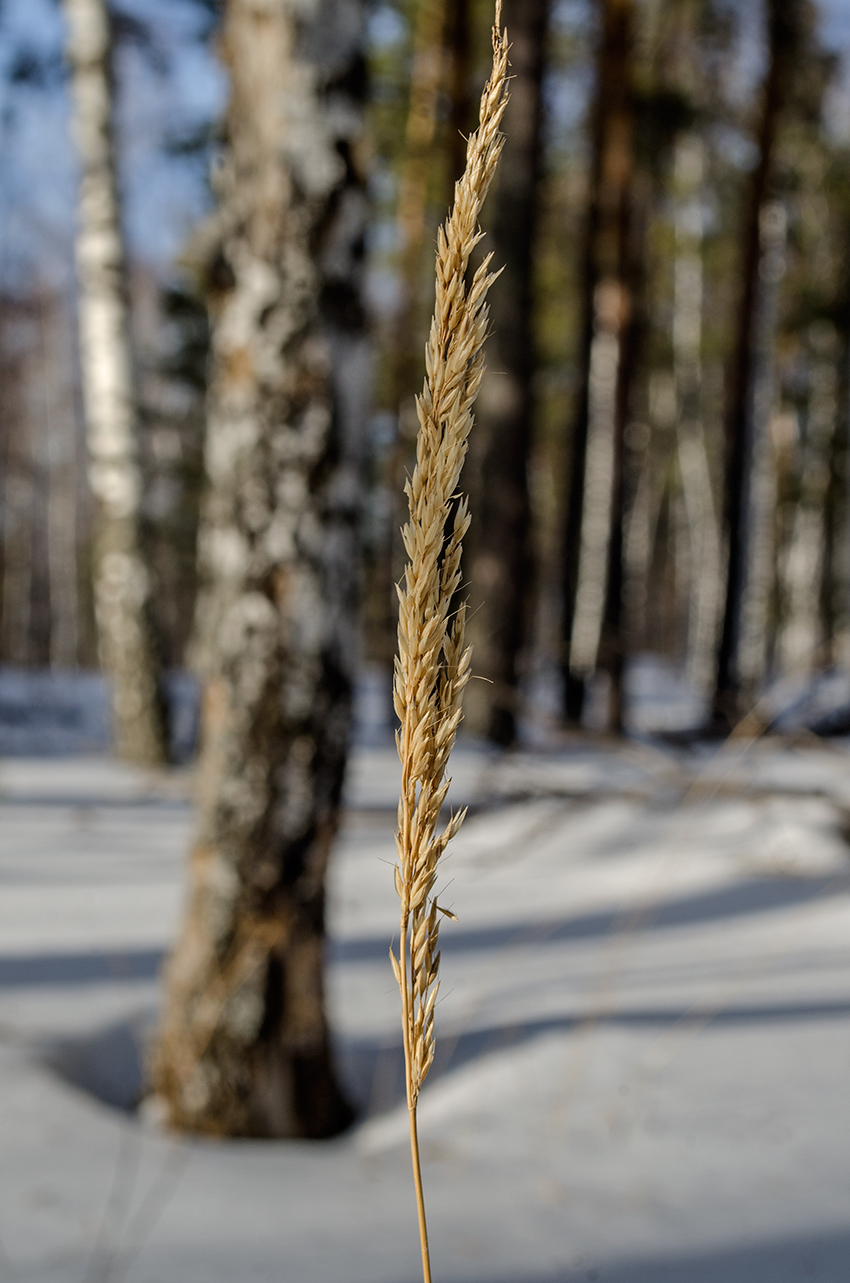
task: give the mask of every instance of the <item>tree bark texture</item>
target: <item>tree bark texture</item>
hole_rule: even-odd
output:
[[[631,84],[635,18],[633,0],[600,0],[601,31],[598,50],[596,95],[592,123],[592,171],[582,284],[583,333],[579,359],[579,382],[572,439],[564,555],[563,670],[566,720],[576,722],[581,719],[586,679],[595,671],[605,628],[604,661],[617,688],[623,671],[621,638],[623,443],[635,349],[635,306],[630,249],[633,232],[633,183],[635,167],[636,102]],[[615,696],[612,719],[615,724],[621,720],[620,700]]]
[[[199,829],[191,858],[188,914],[167,971],[165,1008],[154,1066],[154,1085],[174,1126],[213,1134],[318,1137],[336,1133],[351,1117],[335,1079],[323,1000],[324,878],[338,819],[348,740],[354,655],[360,472],[368,364],[360,291],[366,209],[359,159],[364,81],[360,0],[227,0],[220,46],[231,78],[225,158],[219,180],[219,256],[213,267],[212,375],[206,460],[209,490],[201,528],[202,590],[199,612],[200,651],[206,678],[200,771]]]
[[[542,145],[542,92],[549,0],[508,0],[502,12],[510,37],[511,87],[504,128],[506,139],[495,200],[491,247],[502,274],[492,293],[492,328],[478,418],[483,447],[468,570],[471,609],[468,627],[473,646],[475,675],[487,680],[472,682],[465,693],[464,713],[467,724],[499,745],[509,746],[516,738],[518,684],[522,649],[529,632],[532,563],[528,469],[534,419],[535,311],[534,272]]]
[[[755,411],[761,294],[760,268],[762,263],[764,215],[771,193],[775,147],[780,116],[791,84],[799,14],[799,0],[769,0],[767,9],[768,29],[768,61],[758,135],[758,161],[752,176],[743,231],[741,300],[737,315],[726,427],[726,467],[724,509],[724,522],[728,543],[723,616],[711,717],[720,732],[729,730],[744,713],[745,694],[739,660],[743,635],[748,560],[755,437]]]
[[[114,731],[118,752],[126,759],[147,764],[163,763],[167,756],[166,718],[158,662],[148,612],[151,585],[140,547],[141,480],[138,456],[137,417],[129,336],[125,259],[114,149],[110,22],[105,0],[64,0],[73,102],[73,133],[80,166],[76,249],[81,366],[91,488],[95,501],[93,552],[94,595],[101,664],[111,683]]]

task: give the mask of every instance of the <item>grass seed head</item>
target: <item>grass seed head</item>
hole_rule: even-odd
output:
[[[469,258],[482,237],[479,218],[503,146],[500,125],[507,101],[509,43],[500,27],[501,3],[497,0],[493,39],[493,66],[480,100],[479,127],[468,139],[465,171],[455,186],[453,207],[437,238],[435,308],[425,352],[425,381],[416,405],[419,424],[414,473],[405,486],[410,516],[401,533],[409,561],[399,591],[398,655],[394,675],[394,705],[401,724],[397,739],[402,768],[402,789],[398,817],[396,887],[401,903],[401,944],[392,966],[402,994],[409,1105],[413,1110],[434,1055],[433,1017],[439,982],[438,928],[442,916],[455,917],[433,899],[438,862],[466,813],[453,814],[441,834],[435,832],[450,783],[445,774],[461,716],[461,697],[469,676],[470,650],[465,644],[466,605],[452,614],[452,602],[460,586],[462,542],[470,523],[466,499],[457,493],[473,418],[472,411],[484,371],[483,345],[488,331],[487,293],[499,274],[490,270],[492,255],[487,255],[468,281]]]

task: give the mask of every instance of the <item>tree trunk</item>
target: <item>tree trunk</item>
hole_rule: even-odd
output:
[[[429,182],[432,172],[440,90],[444,82],[445,62],[444,32],[447,0],[420,0],[414,43],[409,106],[405,132],[405,150],[400,175],[396,224],[399,247],[399,271],[402,300],[394,340],[392,391],[393,404],[397,405],[414,394],[421,354],[417,349],[420,320],[422,262],[425,237]],[[412,410],[412,435],[415,436],[415,414]]]
[[[520,656],[529,631],[531,564],[528,470],[534,415],[534,265],[541,162],[542,90],[549,0],[507,0],[503,15],[511,40],[511,95],[505,117],[505,149],[499,177],[492,233],[494,260],[504,271],[492,294],[492,333],[478,416],[484,447],[469,574],[471,587],[470,635],[474,645],[474,669],[486,682],[472,682],[465,695],[465,718],[472,728],[504,747],[515,742]]]
[[[404,483],[412,457],[418,424],[414,402],[426,333],[426,321],[422,314],[423,256],[426,239],[429,192],[433,177],[440,94],[447,68],[447,0],[418,0],[403,154],[401,159],[396,217],[397,267],[399,302],[389,341],[387,402],[395,419],[395,436],[385,465],[384,486],[390,512],[389,532],[377,555],[373,578],[378,603],[371,638],[371,651],[385,669],[387,713],[392,721],[393,658],[396,652],[398,599],[395,586],[404,569],[405,555],[400,533],[405,517]]]
[[[96,505],[92,554],[95,602],[101,664],[111,684],[114,730],[118,752],[126,759],[147,764],[163,763],[167,756],[166,722],[159,668],[148,616],[150,589],[139,541],[141,486],[126,294],[125,259],[114,156],[110,24],[105,0],[64,0],[74,109],[73,132],[81,169],[76,254],[79,283],[79,322],[83,392],[87,434],[90,485]]]
[[[850,475],[850,345],[850,327],[848,313],[850,306],[850,283],[845,288],[845,302],[839,314],[836,401],[835,421],[828,464],[828,478],[825,497],[824,560],[820,599],[825,641],[824,666],[848,663],[850,630],[850,507],[848,501],[848,479]]]
[[[776,201],[764,206],[760,236],[761,258],[759,273],[760,294],[754,347],[753,388],[750,429],[749,490],[745,521],[747,556],[741,592],[740,627],[736,666],[739,718],[755,705],[770,665],[772,645],[772,602],[775,597],[777,477],[776,461],[769,429],[776,398],[775,356],[779,319],[780,289],[785,270],[787,215],[783,203]]]
[[[0,513],[2,517],[3,551],[2,600],[0,604],[0,654],[3,663],[26,666],[30,652],[30,611],[32,592],[31,540],[33,497],[33,470],[27,420],[27,376],[26,361],[21,355],[21,335],[17,331],[23,319],[21,304],[5,297],[2,301],[3,343],[0,389],[3,433],[2,488],[0,495]]]
[[[720,544],[701,403],[702,366],[703,250],[703,222],[702,195],[704,160],[702,145],[696,133],[684,134],[677,142],[675,168],[675,249],[673,339],[677,416],[677,455],[688,528],[690,550],[687,655],[688,676],[703,698],[710,692],[713,673],[719,601],[720,567]]]
[[[191,860],[189,911],[167,971],[165,1009],[154,1064],[154,1084],[173,1126],[215,1134],[318,1137],[336,1133],[351,1119],[335,1079],[323,1000],[324,875],[338,822],[348,740],[353,672],[361,452],[368,367],[360,293],[365,207],[358,157],[364,85],[361,0],[320,0],[306,11],[300,0],[227,0],[221,45],[231,82],[225,162],[219,179],[220,253],[213,270],[212,378],[206,462],[210,490],[201,526],[202,588],[198,622],[206,679],[200,772],[199,829]]]
[[[45,292],[38,300],[39,353],[46,456],[47,496],[46,533],[50,611],[49,663],[51,668],[75,669],[78,662],[78,554],[76,533],[77,515],[78,436],[74,390],[75,363],[73,351],[74,340],[62,299]]]
[[[564,558],[564,711],[567,721],[580,722],[586,680],[596,668],[605,625],[605,662],[617,687],[621,675],[620,606],[622,571],[622,526],[623,440],[635,346],[635,313],[630,255],[636,106],[631,85],[634,12],[633,0],[601,0],[601,27],[593,124],[593,165],[583,272],[583,337],[579,360],[580,379],[573,432]],[[615,724],[623,717],[616,694],[611,716]]]
[[[830,463],[834,465],[839,400],[838,333],[830,322],[822,320],[810,324],[808,335],[808,359],[809,391],[799,479],[799,496],[794,512],[783,576],[784,618],[777,645],[779,670],[784,674],[808,677],[827,664],[832,622],[828,613],[822,609],[827,578],[832,483]]]
[[[450,103],[448,153],[450,186],[447,203],[451,203],[453,185],[461,176],[465,167],[468,134],[475,128],[472,75],[471,40],[471,0],[451,0],[446,35],[447,53],[449,60],[448,78]],[[518,34],[522,6],[515,3],[504,12],[513,19],[512,32]],[[512,33],[512,55],[516,53],[516,42]],[[541,0],[531,0],[529,8],[533,9]],[[511,67],[516,75],[515,62]]]
[[[718,656],[712,715],[716,730],[727,732],[745,711],[744,677],[741,671],[741,649],[745,625],[745,598],[750,545],[750,534],[755,444],[755,412],[758,390],[757,365],[761,307],[760,268],[762,264],[764,216],[770,192],[779,117],[789,89],[793,68],[799,0],[768,0],[768,62],[758,139],[759,157],[751,182],[744,232],[741,303],[738,309],[726,431],[725,525],[728,543],[723,620]]]

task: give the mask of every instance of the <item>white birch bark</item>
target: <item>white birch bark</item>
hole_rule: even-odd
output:
[[[355,618],[361,458],[367,366],[360,292],[365,202],[358,166],[362,80],[361,0],[228,0],[221,45],[231,80],[226,152],[219,178],[218,253],[211,266],[213,367],[206,459],[209,493],[201,525],[202,578],[199,652],[206,677],[199,831],[192,858],[188,914],[168,972],[166,1006],[156,1060],[155,1085],[173,1126],[222,1134],[327,1136],[349,1117],[334,1080],[322,994],[323,879],[338,819],[347,744],[356,643]]]
[[[94,596],[101,664],[111,684],[115,742],[120,755],[139,762],[157,763],[166,759],[165,719],[147,611],[149,583],[138,540],[141,487],[126,296],[125,265],[113,141],[110,25],[105,0],[63,0],[67,26],[67,57],[70,65],[73,102],[73,135],[80,166],[76,255],[79,289],[78,305],[82,380],[91,490],[95,501],[93,552]]]
[[[689,678],[701,693],[706,693],[712,680],[721,601],[721,554],[718,522],[700,404],[703,284],[702,252],[703,226],[701,195],[703,175],[702,143],[695,135],[684,135],[677,144],[675,167],[676,191],[673,337],[678,431],[677,454],[690,542],[690,569],[687,662]]]
[[[569,658],[570,670],[586,678],[595,670],[601,636],[606,597],[614,468],[616,399],[621,346],[619,333],[599,321],[591,345],[589,377],[587,457],[586,461],[584,503],[582,518],[578,583]],[[613,288],[606,282],[598,287],[597,295]],[[605,311],[605,307],[596,302],[597,316]]]

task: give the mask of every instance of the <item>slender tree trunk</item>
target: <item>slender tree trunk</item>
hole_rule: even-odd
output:
[[[42,396],[45,422],[48,486],[46,527],[50,592],[50,667],[72,670],[77,665],[78,629],[76,517],[77,497],[77,437],[73,388],[72,338],[69,332],[68,317],[61,298],[44,293],[39,302],[39,355],[43,372]]]
[[[824,523],[824,558],[820,606],[825,638],[824,664],[846,664],[850,658],[850,518],[848,487],[850,480],[850,267],[847,263],[845,250],[845,266],[841,303],[837,316],[836,361],[837,365],[835,419],[828,462],[828,479],[826,485]],[[845,228],[843,239],[846,246],[850,239]]]
[[[779,638],[779,668],[785,673],[808,676],[825,664],[831,634],[829,613],[822,609],[827,578],[830,520],[833,501],[830,464],[834,466],[839,399],[838,334],[829,322],[821,321],[809,326],[808,345],[809,393],[799,481],[799,497],[794,513],[784,577],[785,616]]]
[[[47,371],[40,385],[32,380],[28,409],[29,449],[32,478],[32,495],[29,558],[31,567],[30,598],[30,633],[28,641],[28,663],[36,668],[49,668],[51,655],[52,612],[55,605],[55,585],[52,580],[49,533],[50,500],[53,488],[50,464],[50,444],[51,428]],[[37,296],[33,301],[33,327],[40,330],[43,325],[43,299]],[[31,370],[38,369],[41,353],[36,350],[31,355]]]
[[[728,542],[723,619],[713,700],[713,723],[721,733],[731,728],[744,712],[745,695],[741,661],[748,560],[750,556],[750,525],[755,447],[755,418],[761,294],[759,273],[763,257],[764,212],[770,195],[776,137],[781,110],[789,89],[792,74],[799,0],[768,0],[768,62],[758,140],[758,161],[752,177],[744,229],[741,298],[737,316],[726,430],[725,526]]]
[[[645,322],[643,303],[646,277],[645,251],[651,205],[649,174],[638,172],[633,178],[629,206],[624,212],[624,268],[621,283],[620,348],[613,422],[611,426],[613,469],[608,538],[605,606],[600,634],[597,664],[609,677],[607,725],[617,735],[625,731],[625,697],[624,684],[627,647],[625,539],[625,517],[633,497],[634,469],[626,443],[626,430],[628,426]]]
[[[688,526],[690,557],[687,664],[689,678],[704,697],[710,692],[716,643],[721,566],[719,534],[701,404],[702,363],[703,251],[703,148],[698,136],[689,132],[677,141],[675,166],[676,190],[673,340],[678,423],[677,444],[678,462]]]
[[[751,430],[752,435],[749,497],[745,520],[748,553],[741,595],[740,635],[737,655],[738,705],[740,716],[755,704],[771,663],[774,639],[772,604],[775,598],[777,477],[776,458],[769,429],[776,398],[775,355],[779,320],[780,289],[785,267],[787,216],[782,202],[771,202],[763,212],[761,239],[760,302],[757,316]]]
[[[167,752],[165,708],[160,690],[160,674],[148,617],[149,585],[139,541],[141,485],[126,296],[125,259],[117,186],[112,120],[111,30],[105,0],[64,0],[68,31],[67,46],[74,104],[73,131],[81,168],[76,253],[79,284],[79,323],[83,388],[89,458],[89,478],[96,505],[93,544],[94,592],[101,664],[112,685],[114,732],[119,753],[129,760],[153,764],[165,761]]]
[[[466,134],[470,125],[472,102],[470,79],[470,0],[418,0],[403,157],[400,169],[396,224],[400,302],[390,342],[388,401],[396,419],[396,434],[385,470],[385,485],[392,513],[389,535],[378,557],[373,576],[379,603],[372,643],[378,659],[386,665],[388,678],[386,690],[390,719],[394,717],[392,706],[392,670],[397,641],[397,596],[395,586],[403,570],[405,555],[401,539],[406,510],[403,497],[404,480],[410,467],[418,425],[414,404],[426,331],[423,313],[423,255],[427,242],[429,196],[437,170],[443,178],[438,142],[441,91],[447,91],[450,104],[447,146],[443,148],[447,161],[447,185],[446,202],[450,202],[454,183],[462,174],[466,159]]]
[[[487,681],[472,683],[465,696],[465,717],[469,725],[503,747],[515,742],[520,656],[528,634],[532,564],[528,472],[534,415],[534,268],[541,160],[542,90],[549,0],[508,0],[502,14],[511,39],[511,95],[505,117],[505,146],[496,195],[492,249],[503,274],[492,294],[492,331],[478,417],[484,443],[472,554],[469,567],[471,590],[470,633],[474,646],[476,674]]]
[[[668,484],[668,468],[663,459],[658,459],[648,447],[650,434],[647,430],[647,441],[643,451],[643,459],[639,461],[634,498],[629,512],[624,544],[626,563],[626,578],[629,590],[627,607],[630,625],[639,648],[646,648],[649,633],[649,617],[652,596],[650,592],[651,570],[657,539],[657,532]]]
[[[635,345],[635,313],[630,255],[636,107],[631,84],[634,12],[633,0],[600,0],[601,26],[593,123],[593,164],[583,272],[583,335],[579,361],[580,380],[573,433],[564,558],[564,714],[569,722],[581,719],[586,680],[596,668],[604,626],[606,630],[605,661],[617,686],[621,674],[620,607],[622,572],[622,525],[623,439]],[[616,694],[611,714],[615,724],[622,718]]]
[[[31,553],[32,510],[34,499],[32,492],[32,464],[27,430],[26,371],[23,362],[10,362],[3,372],[3,412],[4,448],[2,483],[3,561],[3,588],[0,640],[0,652],[5,663],[22,666],[27,664],[30,651],[29,640],[32,572]],[[14,339],[14,331],[20,320],[13,305],[9,305],[7,323]]]
[[[398,602],[395,585],[403,571],[404,555],[400,532],[403,521],[403,486],[418,429],[414,399],[420,374],[421,356],[420,337],[424,346],[425,335],[421,315],[423,274],[422,269],[426,234],[429,189],[433,175],[440,91],[445,79],[446,57],[447,0],[418,0],[403,156],[400,168],[396,224],[398,263],[399,305],[389,344],[388,399],[392,414],[396,414],[396,432],[386,465],[385,484],[392,515],[389,533],[373,572],[379,603],[374,647],[387,672],[386,698],[390,717],[392,713],[392,673],[396,644]]]
[[[473,110],[470,0],[451,0],[446,35],[447,52],[449,60],[449,98],[450,102],[449,125],[449,182],[451,187],[447,197],[450,203],[454,184],[461,176],[465,167],[467,138],[476,123],[473,119]],[[518,12],[513,15],[516,29],[516,21],[522,6],[516,6]],[[540,1],[532,0],[531,9]]]
[[[365,203],[358,159],[363,89],[361,0],[321,0],[306,10],[300,0],[227,0],[221,45],[231,81],[225,161],[220,179],[221,252],[213,273],[212,379],[206,463],[210,490],[201,528],[202,584],[200,631],[205,677],[199,829],[191,860],[188,914],[167,971],[165,1008],[154,1066],[154,1085],[174,1126],[216,1134],[325,1137],[341,1129],[351,1117],[334,1076],[323,998],[324,876],[338,822],[348,739],[353,671],[361,451],[368,366],[360,293]]]
[[[405,153],[400,175],[397,217],[397,234],[400,252],[399,269],[402,299],[394,340],[393,385],[393,404],[413,396],[421,355],[416,349],[421,299],[422,260],[425,237],[429,182],[433,171],[433,151],[437,128],[439,96],[445,77],[445,52],[444,35],[447,0],[420,0],[414,43],[409,106],[405,134]]]

